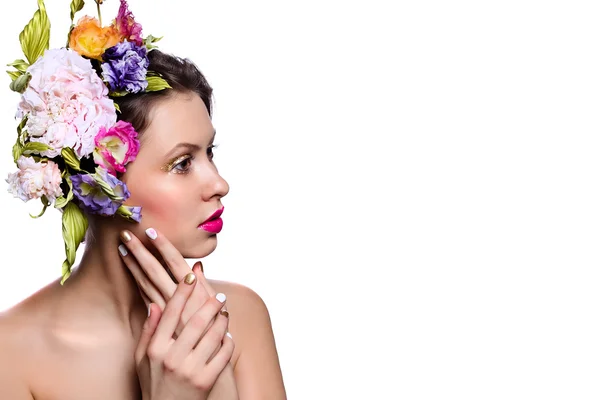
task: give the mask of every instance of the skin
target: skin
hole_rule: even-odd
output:
[[[62,287],[58,279],[0,315],[0,398],[48,400],[110,399],[127,400],[142,398],[134,355],[148,310],[137,281],[116,248],[121,244],[120,233],[126,228],[155,261],[168,268],[157,247],[145,234],[146,229],[152,227],[184,258],[202,258],[214,251],[217,245],[217,236],[196,227],[222,205],[221,200],[229,191],[229,185],[219,174],[213,161],[210,147],[214,129],[204,103],[196,94],[175,94],[150,109],[150,124],[142,137],[140,151],[135,161],[127,165],[127,171],[121,178],[130,189],[131,195],[126,204],[142,206],[142,223],[134,224],[119,218],[93,218],[90,225],[94,235],[88,242],[80,264]],[[249,288],[235,283],[205,279],[199,268],[194,268],[198,281],[195,290],[199,292],[192,307],[199,308],[207,298],[220,291],[227,296],[228,328],[235,344],[230,362],[217,381],[209,399],[286,399],[285,391],[268,310],[261,297]],[[147,279],[157,287],[165,286],[168,278],[163,275],[144,272]],[[129,258],[136,261],[141,271],[148,270],[149,259],[138,261],[139,250],[129,252]],[[181,148],[171,153],[176,144],[185,142],[195,144],[197,148]],[[167,293],[163,299],[166,305],[170,299]]]

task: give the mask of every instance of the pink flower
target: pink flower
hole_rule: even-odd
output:
[[[90,154],[95,148],[94,139],[100,128],[113,126],[116,121],[116,112],[113,101],[108,98],[108,89],[91,65],[90,61],[68,48],[46,50],[42,56],[26,70],[33,76],[21,98],[16,117],[21,118],[27,115],[28,119],[25,127],[31,141],[47,144],[53,148],[40,154],[51,158],[60,155],[62,147],[72,147],[79,159]]]
[[[115,125],[108,130],[101,128],[95,139],[96,148],[93,154],[95,163],[104,168],[112,174],[116,176],[116,172],[126,172],[125,165],[130,162],[134,161],[139,151],[140,144],[137,138],[137,133],[132,125],[128,122],[122,121],[118,121]]]
[[[43,194],[51,202],[63,194],[62,190],[60,186],[62,179],[60,170],[57,164],[52,161],[42,162],[36,162],[33,157],[21,156],[17,161],[19,171],[9,175],[6,181],[9,185],[8,191],[25,202],[31,199],[35,199],[40,198]]]
[[[139,46],[143,46],[142,31],[142,27],[139,23],[135,22],[133,14],[129,10],[126,0],[121,0],[121,4],[116,18],[113,24],[116,28],[122,41],[125,40],[132,42]]]

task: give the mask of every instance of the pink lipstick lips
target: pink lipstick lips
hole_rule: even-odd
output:
[[[223,225],[223,221],[220,217],[223,212],[224,208],[223,206],[222,208],[215,211],[206,221],[199,225],[199,228],[212,233],[219,233],[222,229]]]

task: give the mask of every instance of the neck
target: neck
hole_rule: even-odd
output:
[[[118,247],[121,243],[118,230],[101,229],[87,245],[85,251],[79,264],[65,284],[69,291],[73,293],[77,302],[94,314],[93,308],[98,311],[105,317],[119,320],[125,325],[131,327],[134,321],[144,320],[147,311],[137,286],[136,282],[118,253]]]

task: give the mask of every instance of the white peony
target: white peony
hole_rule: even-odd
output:
[[[63,48],[46,50],[43,56],[26,70],[33,76],[21,98],[16,116],[18,118],[29,117],[25,128],[32,142],[46,143],[54,149],[40,153],[51,158],[59,155],[63,147],[71,147],[79,158],[89,155],[93,152],[95,146],[94,139],[101,126],[108,129],[116,123],[116,112],[113,101],[108,98],[108,89],[97,74],[89,61],[70,49]]]
[[[25,202],[29,200],[40,198],[43,194],[52,202],[58,197],[64,194],[60,186],[62,181],[60,169],[57,164],[52,161],[42,162],[36,162],[32,157],[22,156],[17,161],[19,171],[8,175],[6,181],[9,185],[8,191]]]

